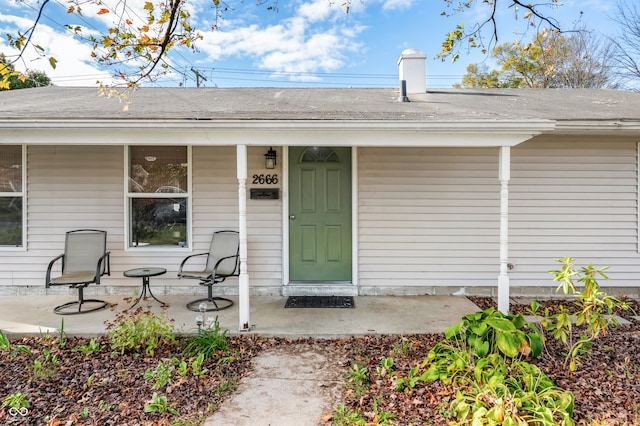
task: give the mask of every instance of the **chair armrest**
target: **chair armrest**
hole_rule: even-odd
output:
[[[233,255],[220,258],[216,263],[213,269],[213,273],[211,274],[215,277],[216,276],[235,276],[239,274],[239,254],[235,254],[237,255]],[[235,265],[233,272],[231,274],[219,275],[217,273],[218,266],[224,261],[228,259],[232,259],[233,258],[237,259],[236,260]]]
[[[58,256],[51,260],[47,268],[45,283],[45,287],[48,288],[50,287],[51,275],[52,268],[55,263],[59,260],[62,259],[62,265],[64,268],[64,254],[62,254]]]
[[[110,276],[110,252],[106,252],[98,261],[96,271],[96,279],[95,283],[100,285],[100,277],[105,274]],[[104,268],[104,272],[102,272],[102,266],[105,261],[106,263]]]
[[[205,256],[209,254],[210,253],[198,253],[200,254],[195,254],[188,256],[182,260],[181,264],[179,266],[178,274],[178,278],[181,278],[181,274],[184,266],[188,260],[194,257],[201,256]]]

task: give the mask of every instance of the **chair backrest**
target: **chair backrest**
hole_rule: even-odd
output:
[[[231,256],[236,256],[231,258],[223,260],[218,267],[216,271],[216,275],[221,276],[229,276],[237,274],[239,259],[239,233],[236,231],[225,230],[214,232],[211,243],[207,260],[206,271],[213,271],[216,264],[220,259]]]
[[[64,262],[63,273],[82,272],[95,272],[100,257],[104,256],[106,252],[106,231],[96,230],[75,230],[66,233]],[[101,274],[105,272],[106,262],[103,262],[101,266]]]

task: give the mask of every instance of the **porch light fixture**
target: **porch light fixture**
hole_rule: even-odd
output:
[[[153,156],[145,156],[145,160],[149,162],[153,162],[156,161],[157,157]]]
[[[268,169],[275,169],[277,156],[276,150],[275,152],[271,146],[270,148],[264,156],[265,156],[265,168]]]

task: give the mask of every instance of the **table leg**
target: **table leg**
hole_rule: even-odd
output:
[[[152,298],[164,306],[168,306],[168,304],[159,300],[153,294],[150,287],[150,277],[146,276],[142,276],[142,290],[140,295],[133,305],[130,307],[132,308],[141,300],[146,297],[147,291]]]

